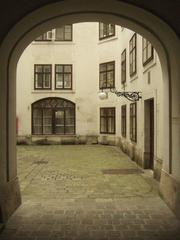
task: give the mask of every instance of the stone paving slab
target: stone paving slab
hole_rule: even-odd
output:
[[[21,186],[23,203],[7,223],[6,228],[0,235],[0,240],[19,240],[23,239],[30,240],[57,240],[144,240],[180,240],[180,223],[171,211],[158,195],[158,184],[149,174],[149,172],[133,174],[112,174],[103,174],[102,169],[139,169],[134,162],[133,162],[123,153],[116,147],[93,145],[89,146],[85,145],[81,146],[20,146],[17,148],[18,162],[18,173]]]

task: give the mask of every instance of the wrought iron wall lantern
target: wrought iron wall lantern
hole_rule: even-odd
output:
[[[140,92],[133,91],[135,92],[128,91],[127,92],[125,91],[121,91],[123,92],[118,91],[114,88],[110,88],[109,91],[112,93],[116,94],[118,98],[119,97],[124,97],[128,99],[130,101],[134,102],[138,101],[143,97],[140,94],[142,93]],[[98,94],[100,99],[103,100],[103,99],[107,99],[108,97],[108,93],[107,91],[103,91],[103,88],[102,91]]]
[[[124,91],[122,92],[118,92],[115,88],[111,88],[108,90],[112,93],[116,94],[117,97],[124,97],[128,99],[129,101],[133,102],[140,101],[138,100],[142,98],[140,94],[142,93],[140,92],[128,92]],[[103,100],[103,99],[107,99],[108,97],[108,93],[107,91],[103,91],[103,88],[102,91],[98,94],[100,99]]]

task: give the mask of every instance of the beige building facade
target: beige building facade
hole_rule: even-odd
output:
[[[160,179],[160,173],[162,165],[162,159],[163,116],[162,112],[163,92],[163,84],[161,66],[157,53],[149,41],[132,31],[113,24],[109,24],[86,22],[61,27],[48,32],[33,41],[24,51],[18,63],[17,72],[17,132],[19,144],[63,144],[96,143],[117,145],[142,167],[154,169],[155,178]],[[112,87],[120,91],[139,91],[142,98],[136,102],[130,101],[124,97],[118,97],[109,91]],[[98,95],[102,91],[107,93],[108,99],[101,100]]]

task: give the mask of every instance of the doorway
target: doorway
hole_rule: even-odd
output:
[[[145,100],[144,105],[144,110],[145,124],[144,128],[145,132],[144,143],[144,168],[151,169],[153,170],[154,168],[154,100],[153,98],[151,99]]]

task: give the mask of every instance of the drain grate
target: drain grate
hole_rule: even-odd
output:
[[[47,164],[48,162],[49,161],[40,160],[38,161],[34,161],[34,164],[40,165],[41,164]]]
[[[144,172],[140,169],[105,169],[101,171],[103,172],[101,173],[106,174],[112,174],[116,175],[121,174],[140,174]]]
[[[49,171],[44,171],[41,175],[41,179],[44,180],[48,181],[50,180],[55,181],[59,180],[57,181],[72,181],[74,182],[83,180],[83,177],[72,175],[74,174],[66,173],[67,172],[63,173],[59,171],[55,171],[47,170]]]

